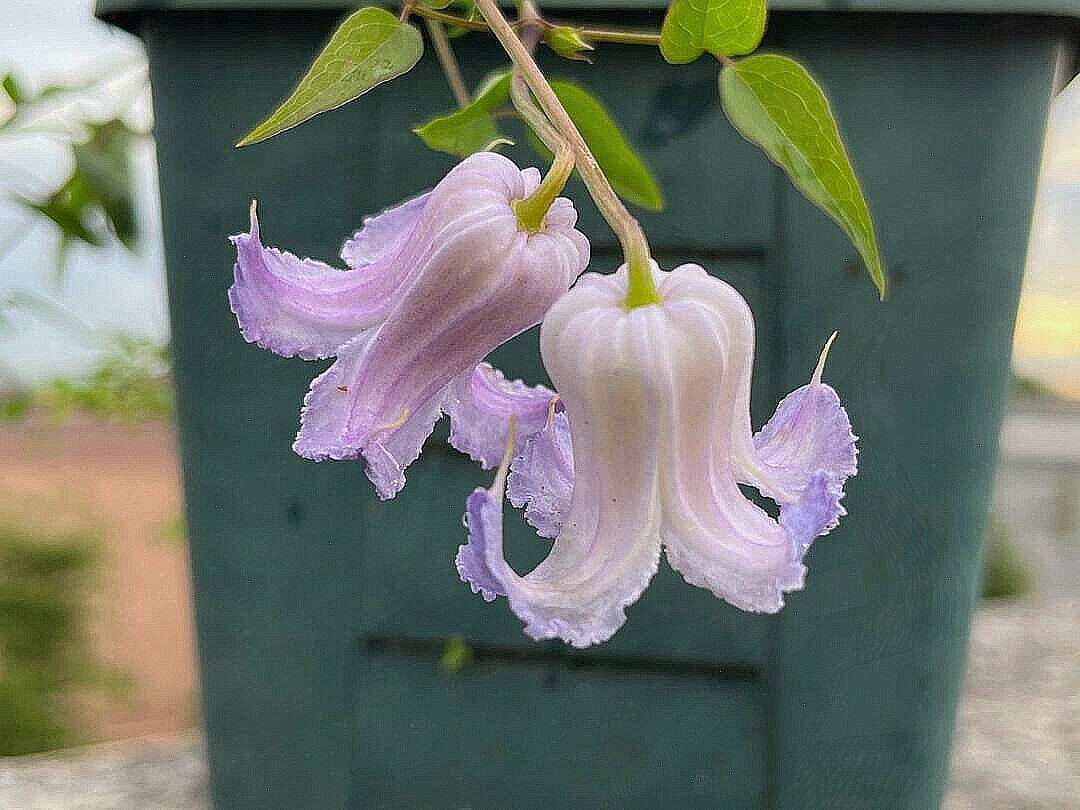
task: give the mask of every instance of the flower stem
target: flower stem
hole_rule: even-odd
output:
[[[552,165],[533,194],[511,204],[519,223],[527,232],[534,233],[540,230],[548,210],[569,179],[575,164],[574,153],[569,143],[558,133],[539,109],[535,106],[519,71],[514,69],[511,86],[511,93],[514,104],[526,122],[539,138],[554,154]]]
[[[511,86],[511,99],[518,112],[544,145],[556,155],[565,149],[569,149],[569,143],[552,125],[540,109],[535,104],[520,72],[515,68],[512,75]]]
[[[637,45],[660,46],[660,33],[655,31],[620,29],[602,29],[580,28],[577,30],[585,40],[595,42],[606,42]]]
[[[659,46],[660,41],[660,33],[654,30],[618,29],[600,29],[574,26],[585,39],[592,41],[637,45]],[[409,8],[411,14],[448,25],[476,31],[489,31],[489,24],[481,20],[468,19],[428,7],[417,3]],[[541,21],[545,27],[551,27],[553,23],[546,21]]]
[[[522,118],[539,139],[553,154],[552,165],[534,193],[527,198],[511,203],[520,225],[531,234],[539,231],[548,210],[569,179],[574,167],[574,154],[569,144],[552,125],[543,112],[535,104],[520,70],[515,66],[512,72],[510,95],[514,106]],[[538,41],[539,28],[525,24],[521,38],[526,49],[531,53]],[[535,9],[527,0],[519,4],[519,13],[523,18],[536,19]]]
[[[466,106],[470,103],[470,96],[442,22],[430,19],[425,19],[425,23],[435,51],[451,91],[460,109]]]
[[[611,186],[583,138],[533,58],[499,9],[495,0],[476,0],[476,6],[507,53],[550,122],[573,150],[578,170],[598,208],[619,239],[629,269],[630,281],[626,304],[630,308],[661,301],[653,280],[649,247],[640,225],[626,208]]]

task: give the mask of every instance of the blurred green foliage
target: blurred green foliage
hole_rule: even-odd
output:
[[[468,667],[473,662],[473,653],[471,648],[462,636],[452,636],[446,640],[443,653],[440,659],[440,666],[443,672],[449,674],[454,674]]]
[[[130,159],[132,143],[145,134],[133,130],[119,117],[104,122],[82,121],[77,122],[83,133],[71,143],[74,169],[62,186],[42,201],[14,198],[25,207],[51,220],[61,233],[61,239],[55,266],[58,275],[62,272],[69,247],[76,241],[100,247],[112,235],[130,249],[134,248],[138,236],[134,199],[134,183]],[[6,120],[0,121],[0,131],[21,133],[43,131],[37,119],[44,102],[67,93],[76,93],[86,90],[87,86],[60,87],[50,86],[33,96],[25,94],[10,74],[0,79],[0,86],[14,105],[14,113]]]
[[[1022,376],[1014,372],[1011,377],[1009,392],[1010,399],[1021,402],[1035,402],[1042,403],[1061,402],[1061,397],[1041,382],[1028,377]]]
[[[128,159],[131,141],[137,135],[120,120],[114,119],[100,125],[89,125],[90,139],[72,146],[76,167],[64,185],[43,202],[37,203],[21,200],[23,204],[52,220],[62,234],[57,263],[58,272],[62,271],[68,247],[75,241],[97,246],[103,245],[110,232],[129,249],[133,249],[137,235],[134,203],[132,196],[133,187]],[[94,226],[93,211],[100,211],[104,214],[106,227]]]
[[[0,87],[8,96],[14,104],[18,105],[23,99],[23,95],[18,84],[13,76],[9,74],[4,76],[0,83]]]
[[[182,511],[179,511],[170,518],[162,522],[158,527],[158,538],[161,542],[175,547],[184,548],[186,544],[187,536],[186,518]]]
[[[0,401],[0,421],[13,421],[22,418],[28,414],[34,403],[33,393],[26,391],[17,391],[6,395]]]
[[[56,379],[38,391],[37,399],[54,419],[61,420],[77,410],[131,422],[149,418],[170,418],[173,411],[172,393],[168,378],[162,369],[167,367],[167,350],[129,337],[118,338],[115,346],[104,358],[100,365],[87,379],[79,381]]]
[[[16,391],[0,397],[0,420],[16,420],[24,417],[39,406],[55,421],[62,421],[75,411],[88,412],[102,417],[130,422],[151,418],[172,418],[173,402],[168,369],[168,349],[150,341],[123,335],[113,337],[99,365],[90,375],[81,379],[56,379],[31,391]]]
[[[999,520],[992,516],[990,522],[984,555],[981,595],[983,599],[998,600],[1007,600],[1019,598],[1029,593],[1032,587],[1031,575],[1027,565],[1017,552],[1011,535]]]
[[[116,675],[100,665],[90,649],[85,625],[87,602],[95,585],[101,550],[93,537],[81,533],[57,537],[36,537],[8,526],[0,526],[0,719],[0,755],[17,755],[53,749],[75,742],[75,732],[64,719],[62,697],[73,689],[110,687],[117,681]]]

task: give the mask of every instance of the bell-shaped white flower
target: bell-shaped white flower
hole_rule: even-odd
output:
[[[459,574],[487,600],[503,594],[533,639],[559,637],[578,647],[607,640],[625,620],[625,608],[638,598],[656,570],[661,549],[686,580],[747,611],[774,612],[783,606],[783,594],[803,587],[803,557],[814,538],[833,529],[842,513],[843,481],[855,472],[855,438],[834,390],[820,381],[821,362],[810,383],[789,395],[757,437],[751,431],[748,403],[755,331],[749,306],[733,288],[693,264],[668,272],[654,271],[662,302],[628,309],[625,305],[628,277],[625,267],[612,276],[588,274],[554,304],[541,329],[541,348],[545,365],[559,393],[564,412],[551,408],[547,424],[526,441],[510,467],[510,498],[542,534],[555,537],[550,555],[530,573],[520,577],[502,558],[502,506],[509,456],[490,490],[479,489],[469,498],[466,519],[470,537],[457,556]],[[739,483],[751,483],[781,505],[778,521],[742,494]]]

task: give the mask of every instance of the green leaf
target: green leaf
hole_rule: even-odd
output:
[[[63,237],[78,240],[94,246],[100,246],[104,243],[101,236],[88,228],[84,220],[88,209],[97,201],[85,178],[76,170],[63,186],[43,203],[34,203],[22,201],[24,205],[51,219],[60,230]]]
[[[841,226],[857,248],[882,298],[886,289],[886,279],[868,206],[845,149],[829,104],[821,88],[803,67],[786,56],[763,54],[749,57],[723,69],[719,80],[724,112],[742,135],[763,149],[773,161],[786,170],[796,187]]]
[[[628,201],[649,210],[661,210],[664,206],[664,199],[656,181],[602,104],[589,91],[572,81],[559,80],[550,82],[557,96],[578,128],[601,168],[619,195]]]
[[[465,157],[475,152],[484,150],[494,143],[506,141],[499,130],[494,113],[510,96],[510,72],[501,71],[491,77],[477,90],[474,100],[465,107],[446,115],[436,117],[413,130],[429,148],[460,157]]]
[[[341,106],[380,84],[405,73],[419,61],[423,50],[422,38],[418,30],[381,8],[367,7],[354,13],[342,23],[291,95],[274,113],[238,142],[236,146],[244,146],[264,140],[297,125],[318,114]]]
[[[765,0],[673,0],[667,12],[661,31],[661,53],[668,62],[682,64],[695,61],[705,50],[718,57],[747,54],[753,51],[761,41],[765,29],[766,15]]]
[[[103,124],[90,126],[91,140],[73,147],[76,165],[76,172],[86,183],[92,201],[101,205],[114,232],[121,242],[130,249],[134,248],[137,236],[134,198],[134,184],[130,168],[130,157],[133,140],[138,136],[119,119],[113,119]]]
[[[88,226],[89,212],[95,208],[100,208],[115,235],[129,249],[134,247],[138,235],[129,159],[132,140],[138,136],[117,118],[102,124],[89,125],[91,139],[72,146],[76,168],[65,184],[43,203],[22,202],[27,206],[47,217],[60,229],[62,237],[58,266],[62,266],[66,249],[74,240],[97,246],[104,244],[105,232]]]
[[[17,82],[12,74],[5,74],[0,82],[0,86],[9,97],[13,103],[18,104],[25,99]]]

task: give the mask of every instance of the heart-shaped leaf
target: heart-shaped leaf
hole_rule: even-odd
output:
[[[297,125],[322,112],[333,109],[353,100],[374,87],[407,72],[419,61],[423,51],[422,37],[416,28],[399,20],[385,9],[367,6],[348,17],[336,31],[291,95],[264,121],[238,142],[236,146],[244,146],[264,140]]]

